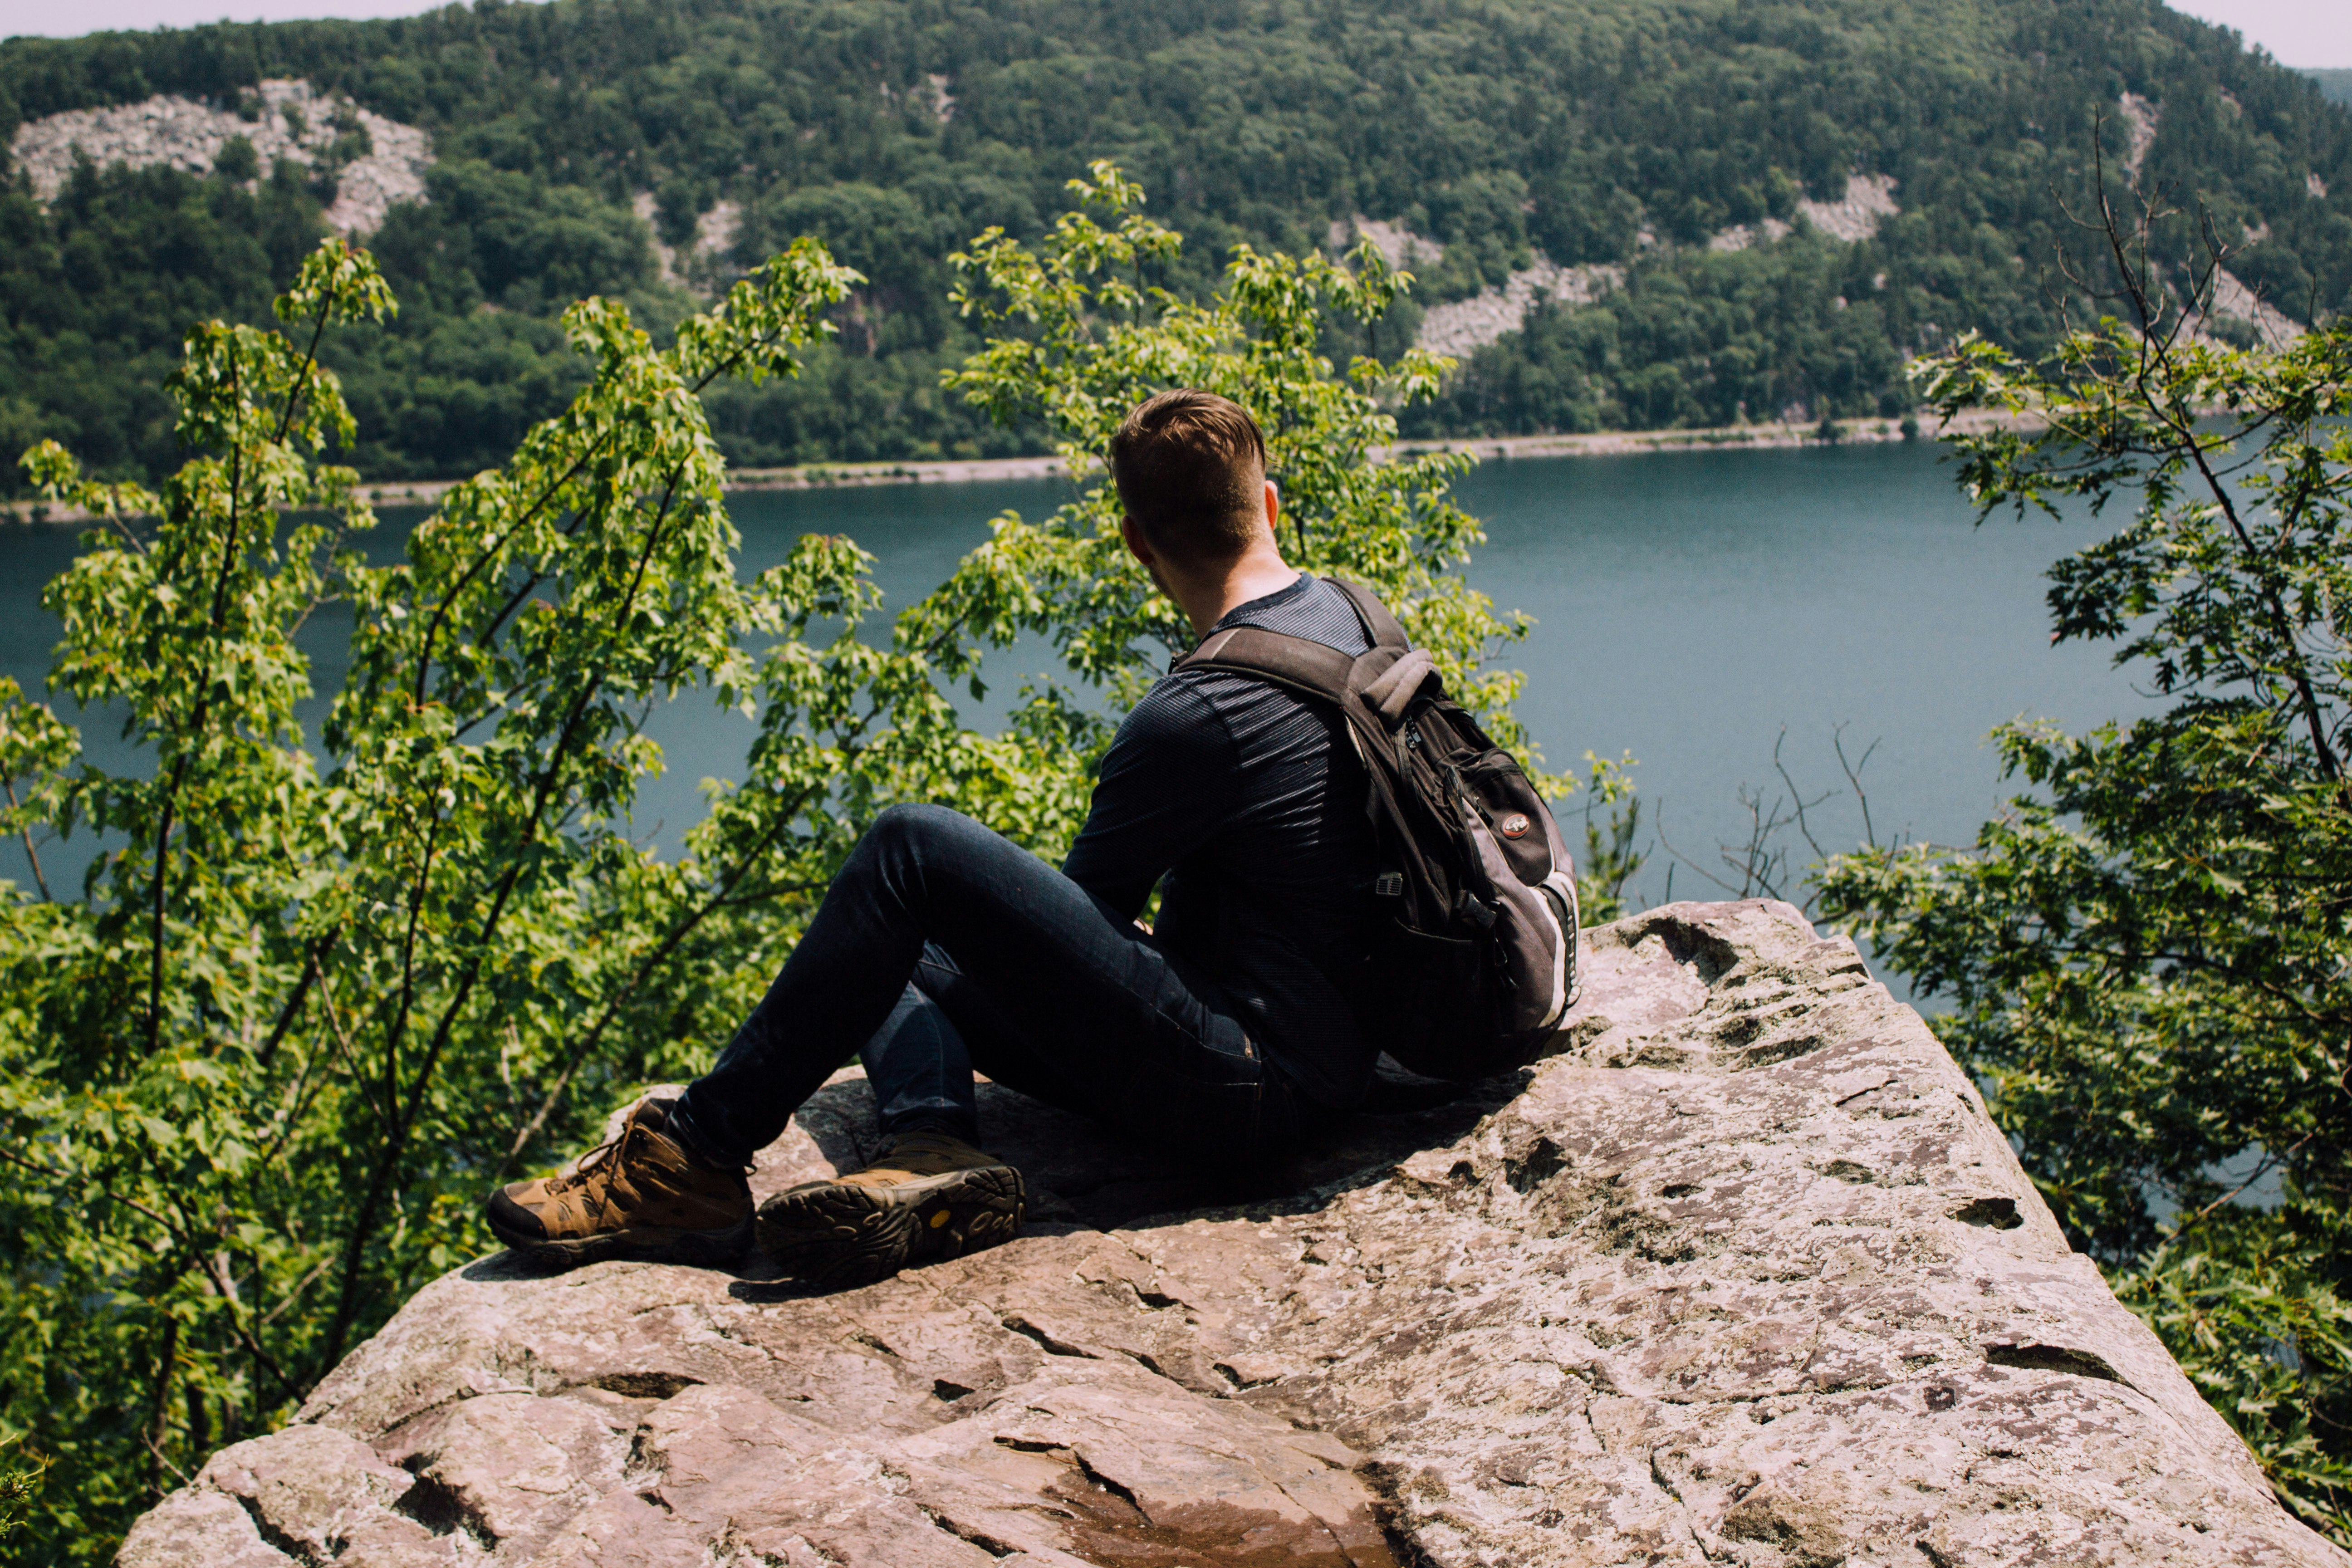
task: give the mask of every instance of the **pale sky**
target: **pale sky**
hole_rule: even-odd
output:
[[[240,21],[331,16],[356,18],[413,15],[437,7],[435,0],[0,0],[0,36],[32,34],[66,37],[100,30],[142,30],[163,25],[184,26],[227,17]],[[2346,0],[2170,0],[2177,10],[2234,27],[2288,66],[2352,68],[2352,5]]]
[[[411,16],[439,8],[446,0],[0,0],[0,36],[37,35],[63,37],[110,30],[146,30],[159,26],[187,26],[221,20],[249,21],[334,17],[356,19]]]
[[[2344,0],[2168,0],[2174,10],[2238,29],[2250,44],[2263,46],[2284,66],[2311,68],[2352,68],[2352,5]],[[0,0],[1,6],[13,0]]]

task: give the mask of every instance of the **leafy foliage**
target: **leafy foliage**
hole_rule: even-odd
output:
[[[0,1463],[0,1539],[26,1528],[32,1505],[46,1475],[47,1462],[36,1457],[27,1462]]]
[[[959,575],[959,584],[982,573],[1012,573],[989,630],[1001,638],[1024,626],[1049,634],[1071,669],[1108,688],[1123,710],[1159,672],[1148,650],[1189,650],[1193,634],[1119,542],[1119,506],[1100,455],[1126,410],[1160,387],[1180,384],[1224,394],[1254,411],[1267,437],[1269,474],[1282,489],[1285,559],[1307,570],[1340,574],[1380,589],[1419,644],[1432,649],[1453,693],[1493,723],[1496,739],[1527,755],[1527,735],[1507,710],[1522,678],[1485,666],[1526,630],[1523,617],[1497,618],[1489,601],[1452,573],[1483,535],[1446,492],[1468,459],[1444,454],[1375,462],[1396,431],[1385,406],[1433,394],[1444,362],[1415,349],[1392,366],[1359,355],[1339,376],[1318,350],[1326,314],[1378,319],[1409,280],[1363,244],[1341,265],[1317,254],[1296,258],[1236,247],[1219,295],[1197,303],[1148,279],[1178,254],[1179,236],[1140,215],[1141,191],[1105,161],[1072,188],[1115,221],[1108,228],[1084,211],[1065,216],[1035,248],[992,227],[955,258],[958,307],[996,334],[949,382],[1003,422],[1041,419],[1085,493],[1037,526],[1008,515]],[[914,612],[919,625],[964,607],[953,595]]]
[[[1043,448],[1050,431],[995,425],[937,389],[936,374],[978,346],[945,301],[953,249],[989,222],[1034,242],[1089,157],[1111,155],[1149,184],[1196,247],[1162,282],[1204,294],[1234,242],[1304,255],[1354,213],[1402,224],[1445,247],[1421,279],[1424,303],[1474,295],[1543,255],[1627,268],[1622,295],[1479,355],[1408,433],[1501,431],[1774,416],[1791,404],[1843,418],[1907,400],[1899,364],[1969,327],[2029,355],[2053,341],[2042,278],[2054,242],[2047,191],[2085,189],[2086,161],[2070,154],[2096,106],[2131,90],[2162,108],[2144,178],[2198,193],[2221,220],[2268,234],[2237,265],[2298,319],[2343,302],[2352,276],[2352,121],[2307,81],[2153,0],[1423,0],[1373,8],[1308,0],[1190,0],[1150,5],[1015,0],[560,0],[368,23],[306,22],[0,43],[0,133],[42,115],[174,92],[231,106],[264,78],[300,77],[434,134],[431,204],[397,208],[373,244],[406,307],[398,321],[345,335],[331,351],[363,431],[354,459],[376,478],[448,477],[493,463],[578,388],[552,315],[581,291],[620,295],[658,332],[689,306],[656,276],[632,202],[649,199],[661,240],[685,246],[724,201],[739,219],[728,270],[809,232],[865,276],[799,378],[715,396],[713,430],[734,462],[971,456]],[[255,241],[267,224],[187,174],[92,173],[94,195],[43,212],[23,191],[0,196],[0,418],[29,436],[69,415],[93,472],[151,479],[173,467],[147,371],[116,353],[188,317],[151,299],[174,276],[215,297],[193,308],[257,321],[268,289],[203,258]],[[1852,172],[1891,175],[1905,213],[1860,246],[1802,237],[1727,255],[1704,248],[1725,225],[1795,220],[1801,198],[1837,199]],[[150,208],[177,235],[192,205],[217,208],[207,238],[164,260],[132,215]],[[1411,303],[1367,338],[1392,362],[1419,319]],[[305,247],[270,244],[270,279],[283,284]],[[90,271],[68,260],[96,250],[126,261]]]
[[[735,584],[717,457],[692,390],[715,376],[782,371],[849,277],[810,246],[782,255],[658,353],[616,306],[591,300],[567,312],[566,328],[594,370],[571,411],[534,431],[509,465],[458,489],[396,568],[367,568],[343,541],[371,521],[346,469],[315,460],[352,418],[315,349],[329,329],[388,314],[392,298],[366,256],[326,241],[278,304],[289,333],[211,322],[194,331],[172,385],[189,460],[156,493],[87,481],[54,442],[26,455],[44,489],[110,522],[46,597],[65,626],[51,685],[121,714],[148,766],[123,775],[76,763],[76,738],[39,706],[12,700],[0,731],[16,829],[46,823],[113,842],[76,900],[9,902],[5,914],[9,1268],[1,1318],[10,1425],[34,1430],[60,1469],[33,1552],[94,1556],[135,1502],[223,1438],[265,1427],[414,1281],[464,1254],[475,1182],[516,1142],[516,1095],[562,1041],[594,1043],[627,1002],[639,942],[599,941],[605,911],[635,908],[648,922],[709,893],[685,869],[641,863],[619,820],[635,779],[656,761],[635,730],[646,699],[692,681],[746,695],[756,679],[734,637],[833,605],[854,590],[855,552],[820,542],[755,594]],[[354,604],[353,675],[328,718],[325,773],[292,718],[310,684],[293,631],[331,595]]]
[[[856,630],[879,598],[852,541],[809,535],[781,566],[740,583],[704,389],[798,371],[859,275],[798,240],[658,346],[620,304],[591,298],[564,313],[585,384],[502,464],[450,490],[396,564],[369,566],[348,540],[371,521],[351,468],[320,461],[353,421],[321,346],[391,315],[393,298],[369,256],[330,239],[303,262],[273,330],[214,321],[194,330],[170,385],[188,459],[156,490],[90,480],[55,442],[26,456],[44,491],[103,522],[46,598],[66,624],[51,684],[123,721],[139,759],[110,772],[42,705],[0,690],[0,830],[95,833],[107,847],[78,889],[43,887],[0,900],[0,1419],[58,1467],[28,1530],[0,1542],[0,1561],[100,1562],[131,1516],[222,1444],[284,1421],[314,1382],[418,1284],[479,1250],[478,1194],[571,1148],[617,1096],[701,1068],[762,989],[866,824],[894,800],[949,802],[1047,855],[1075,834],[1111,721],[1080,689],[1038,687],[995,737],[962,726],[949,694],[1024,628],[1048,636],[1080,681],[1123,706],[1150,677],[1152,651],[1190,642],[1122,550],[1094,452],[1129,399],[1181,378],[1244,399],[1270,430],[1299,556],[1356,574],[1391,597],[1502,734],[1518,678],[1486,667],[1519,631],[1451,573],[1479,535],[1445,493],[1458,459],[1371,465],[1394,431],[1384,404],[1432,389],[1435,363],[1334,367],[1314,351],[1329,309],[1376,317],[1406,281],[1362,251],[1354,265],[1239,252],[1218,296],[1201,302],[1140,279],[1181,255],[1176,234],[1140,216],[1141,191],[1103,164],[1076,191],[1103,217],[1070,213],[1034,248],[992,230],[963,258],[956,305],[994,335],[954,383],[997,418],[1039,420],[1095,482],[1053,519],[998,518],[991,539],[877,645]],[[709,810],[674,861],[638,847],[627,815],[636,784],[662,763],[641,724],[653,704],[685,695],[747,708],[760,726],[740,784],[708,784]],[[314,748],[294,719],[310,678],[294,630],[331,600],[352,606],[351,668]]]
[[[2162,714],[2073,737],[2045,724],[2013,723],[1995,733],[2007,767],[2032,786],[1967,849],[1871,850],[1832,862],[1823,908],[1869,934],[1894,964],[1955,1004],[1937,1027],[1990,1086],[1989,1099],[2070,1237],[2093,1254],[2253,1448],[2283,1497],[2310,1522],[2352,1542],[2352,1369],[2344,1293],[2352,1268],[2352,785],[2344,770],[2352,728],[2352,323],[2342,321],[2281,351],[2240,350],[2189,331],[2166,278],[2191,272],[2201,294],[2225,254],[2168,268],[2157,264],[2168,215],[2157,211],[2127,235],[2110,213],[2096,226],[2123,313],[2069,333],[2045,363],[2031,363],[1973,336],[1918,371],[1939,412],[1990,406],[2048,422],[1962,439],[1962,483],[1984,510],[2132,501],[2132,518],[2108,538],[2053,567],[2049,599],[2056,638],[2107,640],[2171,702]],[[2274,1207],[2233,1204],[2265,1180],[2277,1184]]]

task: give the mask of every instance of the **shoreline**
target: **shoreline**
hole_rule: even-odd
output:
[[[1449,450],[1496,459],[1639,455],[1664,452],[1752,450],[1938,440],[1948,434],[1966,434],[2017,421],[1991,412],[1976,412],[1930,428],[1915,422],[1913,435],[1905,435],[1902,417],[1870,417],[1839,422],[1836,440],[1825,442],[1819,435],[1819,424],[1772,422],[1727,426],[1481,437],[1459,437],[1401,442],[1391,451],[1406,457]]]
[[[1991,411],[1975,411],[1931,429],[1915,424],[1916,436],[1906,437],[1900,418],[1870,417],[1840,423],[1837,441],[1823,442],[1817,424],[1770,422],[1727,426],[1401,441],[1382,457],[1416,457],[1437,452],[1465,453],[1484,460],[1770,449],[1935,439],[2018,422]],[[732,469],[724,489],[730,493],[856,488],[887,485],[986,482],[1064,477],[1066,467],[1057,456],[1033,456],[995,458],[813,464],[794,467]],[[375,508],[428,506],[461,480],[441,479],[362,484],[357,492]],[[29,524],[67,524],[93,521],[83,510],[33,500],[0,501],[0,521]]]

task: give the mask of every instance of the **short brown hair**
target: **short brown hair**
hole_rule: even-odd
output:
[[[1266,463],[1265,441],[1255,420],[1242,405],[1213,393],[1180,387],[1154,395],[1128,414],[1109,443],[1109,463],[1121,502],[1154,550],[1185,564],[1230,561],[1247,548],[1263,521],[1262,496]]]

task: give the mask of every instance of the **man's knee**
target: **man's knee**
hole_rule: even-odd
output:
[[[991,851],[1003,843],[1000,837],[980,823],[952,809],[929,804],[900,804],[887,807],[874,819],[852,858],[908,892],[943,871],[950,875],[992,862]]]
[[[887,807],[873,820],[863,841],[876,851],[886,855],[949,842],[971,834],[988,832],[980,824],[952,809],[930,804],[898,804]]]

